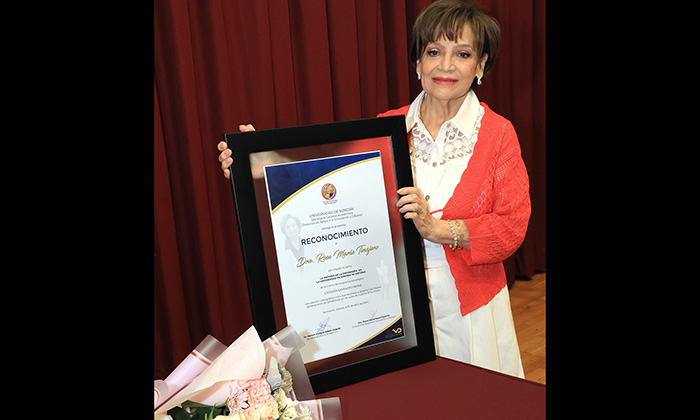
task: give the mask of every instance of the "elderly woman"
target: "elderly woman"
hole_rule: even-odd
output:
[[[415,185],[399,189],[398,211],[407,219],[411,219],[424,240],[424,254],[437,354],[511,375],[524,376],[510,305],[505,273],[502,261],[514,253],[524,239],[530,214],[529,181],[514,128],[511,123],[478,100],[474,92],[493,66],[500,42],[500,30],[497,22],[473,5],[457,0],[439,0],[426,7],[418,17],[413,28],[410,54],[423,90],[410,105],[383,113],[378,116],[405,115]],[[222,141],[218,146],[223,173],[228,179],[232,153]],[[240,126],[243,131],[253,130],[252,125]]]

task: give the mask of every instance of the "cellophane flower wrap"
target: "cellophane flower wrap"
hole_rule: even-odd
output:
[[[339,398],[316,400],[298,351],[303,344],[292,327],[288,327],[261,343],[255,327],[251,327],[214,360],[211,365],[174,396],[158,407],[154,414],[155,420],[293,420],[297,419],[312,420],[341,420]]]

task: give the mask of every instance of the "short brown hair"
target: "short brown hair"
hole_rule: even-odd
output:
[[[484,67],[484,75],[488,74],[493,66],[500,44],[500,28],[496,19],[482,12],[475,3],[466,3],[461,0],[438,0],[427,7],[420,13],[415,22],[412,32],[410,55],[411,64],[415,66],[418,60],[423,54],[428,44],[444,37],[456,43],[467,23],[470,27],[475,37],[475,48],[477,52],[477,59],[481,59],[484,53],[489,54]],[[473,82],[472,89],[477,84]]]

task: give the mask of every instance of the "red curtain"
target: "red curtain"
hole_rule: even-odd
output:
[[[224,133],[237,131],[240,123],[252,123],[259,129],[373,117],[378,113],[410,103],[420,91],[414,68],[408,63],[408,40],[415,17],[431,0],[230,0],[214,1],[154,0],[154,378],[163,378],[209,333],[228,345],[252,324],[244,270],[230,185],[220,171],[216,146]],[[475,93],[495,111],[514,122],[531,180],[532,214],[529,231],[522,247],[506,264],[508,274],[528,276],[545,267],[545,153],[544,1],[482,0],[479,5],[501,23],[503,39],[495,67]]]

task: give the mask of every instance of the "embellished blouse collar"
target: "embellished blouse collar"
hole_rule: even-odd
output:
[[[480,124],[484,111],[475,93],[471,89],[464,100],[455,116],[451,119],[443,123],[437,136],[434,141],[420,118],[420,110],[423,99],[427,95],[424,91],[420,93],[410,106],[406,116],[407,130],[411,139],[411,153],[412,161],[418,160],[435,165],[442,165],[451,160],[471,155],[474,145],[477,141]]]

